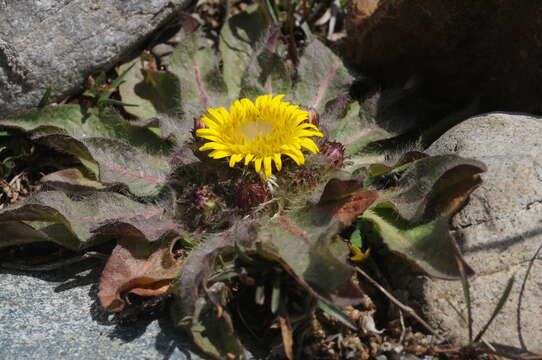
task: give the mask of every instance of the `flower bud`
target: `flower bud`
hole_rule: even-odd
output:
[[[206,215],[214,210],[218,206],[217,201],[218,200],[215,194],[211,191],[207,185],[199,187],[194,191],[194,203],[196,208],[204,215]]]
[[[342,167],[344,161],[345,155],[345,149],[342,143],[338,142],[331,141],[325,141],[320,147],[320,152],[328,158],[333,167]]]
[[[240,208],[244,210],[248,210],[261,204],[269,199],[269,194],[264,184],[259,181],[246,181],[242,183],[237,194],[237,203]]]
[[[199,129],[203,129],[207,127],[206,126],[200,118],[194,118],[193,123],[194,121],[194,131]]]

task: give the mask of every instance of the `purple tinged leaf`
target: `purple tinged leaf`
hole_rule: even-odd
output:
[[[60,151],[76,156],[90,173],[83,177],[81,173],[74,169],[64,170],[45,177],[43,181],[53,181],[56,188],[66,188],[77,185],[98,189],[104,189],[113,186],[121,186],[125,187],[134,194],[140,196],[152,196],[158,194],[166,186],[167,178],[170,168],[169,163],[165,157],[153,156],[141,152],[122,142],[111,139],[99,138],[87,138],[80,141],[65,135],[47,135],[40,138],[36,141]]]
[[[226,255],[234,251],[234,241],[236,240],[242,243],[252,242],[256,232],[250,223],[239,223],[226,232],[208,235],[206,239],[202,240],[201,245],[192,251],[183,265],[181,275],[174,287],[173,292],[175,299],[171,312],[175,319],[176,325],[187,329],[191,334],[196,344],[205,354],[214,359],[222,359],[230,354],[240,359],[247,358],[243,347],[235,335],[230,315],[222,308],[219,314],[216,307],[221,304],[212,304],[215,295],[208,292],[213,290],[207,282],[207,278],[214,265],[215,259],[220,255]]]
[[[382,202],[364,213],[362,217],[375,225],[384,243],[395,253],[403,257],[430,275],[440,278],[455,279],[460,277],[457,259],[462,262],[465,269],[470,275],[473,271],[464,261],[454,240],[449,233],[449,224],[452,216],[461,209],[470,194],[481,182],[480,174],[485,170],[485,165],[478,161],[466,159],[453,155],[425,157],[420,153],[412,153],[399,161],[406,170],[399,176],[396,186],[389,190],[380,192]],[[411,164],[407,160],[414,160]]]
[[[178,115],[181,113],[180,102],[180,86],[178,78],[169,72],[153,70],[145,68],[143,58],[144,57],[135,59],[128,63],[121,65],[118,69],[119,74],[129,69],[124,82],[119,86],[119,91],[122,101],[129,104],[134,104],[138,106],[125,106],[124,109],[129,113],[143,120],[149,119],[160,113],[172,115]]]
[[[111,109],[90,109],[86,110],[82,107],[77,105],[64,105],[60,106],[51,106],[39,110],[27,112],[8,120],[0,120],[0,126],[13,127],[25,131],[34,138],[38,138],[43,135],[60,134],[66,135],[79,140],[92,137],[100,137],[120,140],[133,146],[154,154],[162,154],[167,151],[166,143],[149,129],[135,126]]]
[[[83,141],[84,144],[100,166],[99,178],[102,183],[107,184],[125,184],[130,191],[135,194],[141,196],[150,196],[158,194],[167,183],[167,175],[169,172],[169,164],[166,158],[150,156],[140,152],[121,142],[108,139],[96,138],[90,138]]]
[[[40,179],[40,183],[44,183],[58,189],[64,189],[68,191],[89,190],[87,189],[100,190],[104,190],[112,187],[86,177],[79,169],[74,168],[70,168],[57,171],[44,176]]]
[[[204,37],[202,31],[196,31],[184,39],[175,50],[172,56],[169,71],[179,79],[180,83],[180,99],[184,121],[192,125],[192,119],[201,117],[206,112],[209,107],[229,106],[230,100],[227,95],[227,90],[220,69],[220,62],[213,49],[204,45]]]
[[[72,199],[62,192],[58,191],[46,191],[33,194],[23,204],[9,207],[0,211],[0,224],[14,221],[24,223],[30,226],[36,231],[47,236],[50,240],[70,249],[77,250],[91,246],[105,239],[95,233],[96,226],[117,221],[125,222],[142,227],[141,233],[149,232],[142,226],[149,222],[154,226],[156,219],[164,216],[164,209],[154,205],[143,204],[117,193],[99,192],[88,194],[78,199]]]
[[[272,53],[276,44],[276,39],[272,36],[268,35],[267,23],[261,12],[255,7],[251,7],[247,11],[234,15],[227,20],[221,30],[219,41],[219,48],[223,63],[223,74],[230,98],[235,99],[240,97],[242,82],[246,83],[249,79],[245,77],[249,75],[242,76],[256,56],[254,53],[258,53],[266,47],[268,52]],[[266,79],[260,79],[259,84],[266,84]],[[253,74],[259,65],[255,64],[252,71]],[[284,66],[278,64],[280,70]],[[248,69],[248,73],[252,72]]]
[[[51,241],[51,238],[46,234],[25,223],[17,221],[2,221],[0,224],[2,230],[0,233],[0,248],[35,242]]]
[[[392,137],[393,135],[378,127],[375,123],[357,101],[355,102],[351,101],[344,95],[340,95],[326,103],[326,108],[321,121],[322,127],[327,134],[330,140],[341,142],[344,145],[347,155],[352,156],[363,151],[364,148],[372,142]]]
[[[462,189],[465,184],[474,189],[479,183],[479,174],[486,170],[485,165],[480,161],[462,158],[456,155],[441,155],[422,158],[411,163],[404,172],[400,173],[396,186],[379,192],[383,199],[391,201],[396,207],[399,212],[406,220],[415,222],[421,220],[425,213],[432,210],[427,206],[431,201],[436,202],[438,197],[458,196],[462,195],[451,187],[456,186]],[[471,192],[466,190],[463,192],[467,195]],[[444,201],[440,206],[447,206]]]
[[[295,88],[294,103],[303,104],[313,108],[322,113],[326,103],[340,95],[348,93],[353,78],[344,65],[341,59],[336,56],[331,50],[318,40],[314,40],[307,45],[301,58],[297,71],[298,79]]]

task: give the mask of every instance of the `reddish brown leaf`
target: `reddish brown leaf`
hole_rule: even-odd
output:
[[[327,184],[321,197],[317,210],[326,213],[332,218],[339,221],[344,226],[350,226],[354,220],[366,210],[374,201],[378,199],[378,192],[371,190],[359,191],[361,185],[358,181],[352,180],[345,181],[337,179],[332,179]]]
[[[100,281],[98,296],[103,307],[111,312],[118,312],[123,310],[128,301],[127,294],[131,293],[143,296],[155,296],[163,294],[169,290],[172,279],[176,278],[180,271],[181,261],[174,258],[171,250],[176,240],[176,237],[167,237],[157,242],[151,243],[143,238],[133,237],[123,237],[113,251],[103,271]]]

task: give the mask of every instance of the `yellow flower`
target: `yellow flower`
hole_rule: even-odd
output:
[[[197,130],[196,135],[209,141],[199,148],[200,151],[211,150],[209,157],[217,159],[228,157],[230,167],[243,160],[246,167],[253,161],[255,170],[258,174],[263,166],[265,176],[269,178],[272,174],[272,161],[279,172],[282,167],[281,155],[285,155],[291,158],[297,165],[303,165],[305,160],[301,149],[305,148],[315,154],[320,150],[310,136],[324,136],[316,126],[307,122],[309,113],[288,102],[281,101],[284,95],[264,95],[258,97],[254,103],[250,100],[245,98],[235,101],[228,112],[225,108],[209,108],[207,113],[201,119],[207,128]]]

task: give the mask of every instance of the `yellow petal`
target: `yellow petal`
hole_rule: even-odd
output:
[[[350,258],[352,261],[361,262],[365,261],[370,255],[370,248],[368,249],[364,252],[358,247],[357,246],[350,243],[349,246],[354,255]]]
[[[244,165],[247,166],[254,157],[254,155],[253,154],[249,154],[245,156]]]
[[[209,108],[208,111],[209,117],[219,125],[223,124],[226,119],[224,119],[224,113],[219,109],[221,108]]]
[[[229,165],[230,167],[234,167],[236,163],[242,160],[243,156],[243,154],[235,154],[230,157]]]
[[[303,162],[302,161],[296,154],[290,151],[285,151],[284,154],[289,157],[298,165],[302,165]]]
[[[300,142],[301,146],[307,149],[313,153],[318,153],[319,151],[318,147],[317,146],[314,142],[313,140],[305,138],[304,138],[300,140]]]
[[[266,156],[264,159],[264,167],[265,175],[267,178],[271,177],[272,173],[272,159],[270,156]]]
[[[200,151],[213,150],[223,150],[228,149],[228,146],[215,142],[208,142],[199,148]]]
[[[275,153],[273,156],[276,167],[279,172],[282,168],[282,165],[281,154],[279,153]]]
[[[206,136],[220,136],[220,133],[214,129],[206,128],[204,129],[200,129],[196,130],[196,135],[201,137]]]
[[[254,165],[256,173],[259,173],[261,169],[262,162],[262,158],[258,158],[254,160]]]
[[[226,157],[231,155],[229,152],[221,150],[213,150],[209,155],[209,157],[216,159],[218,159]]]

